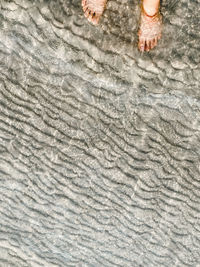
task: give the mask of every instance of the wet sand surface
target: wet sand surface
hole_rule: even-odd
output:
[[[104,266],[136,267],[141,266],[200,266],[200,83],[200,25],[199,0],[162,1],[161,11],[164,18],[163,36],[155,50],[141,54],[137,49],[137,34],[139,18],[139,0],[110,1],[98,27],[89,24],[83,14],[80,1],[49,0],[43,1],[13,0],[1,1],[0,22],[0,213],[0,266],[5,267]]]

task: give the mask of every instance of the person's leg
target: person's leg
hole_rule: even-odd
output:
[[[90,22],[96,25],[99,23],[99,20],[104,11],[106,6],[107,0],[82,0],[82,5],[85,16]]]
[[[155,14],[159,9],[160,5],[160,0],[143,0],[142,3],[145,10],[147,14],[151,16]]]
[[[157,41],[161,38],[162,24],[162,17],[159,11],[160,5],[160,0],[140,0],[142,1],[141,6],[141,13],[140,28],[138,34],[139,38],[138,47],[140,51],[148,51],[157,45]]]

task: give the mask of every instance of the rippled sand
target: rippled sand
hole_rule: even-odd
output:
[[[200,201],[200,101],[200,60],[199,1],[181,1],[163,0],[161,9],[164,19],[164,29],[162,38],[156,49],[142,55],[137,49],[137,35],[139,15],[139,1],[109,1],[99,27],[95,27],[88,23],[83,14],[80,1],[49,0],[45,1],[12,0],[1,1],[0,40],[0,169],[0,266],[36,267],[101,266],[143,267],[168,266],[200,266],[200,221],[199,217]]]

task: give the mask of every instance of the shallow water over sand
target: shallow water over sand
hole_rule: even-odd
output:
[[[200,259],[199,219],[200,155],[200,60],[199,1],[175,1],[163,0],[161,9],[164,19],[164,27],[163,36],[157,47],[149,53],[141,54],[137,49],[137,35],[139,15],[139,1],[109,1],[100,26],[96,27],[89,24],[83,15],[80,1],[39,1],[1,1],[0,44],[0,181],[0,226],[0,266],[64,266],[154,266],[198,266]]]

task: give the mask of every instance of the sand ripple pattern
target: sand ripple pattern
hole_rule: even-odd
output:
[[[13,0],[0,2],[0,148],[0,267],[50,267],[119,266],[123,267],[200,266],[200,71],[200,60],[199,1],[179,1],[163,0],[162,9],[165,26],[162,39],[157,49],[148,54],[141,55],[137,50],[137,26],[139,15],[138,1],[109,1],[107,9],[102,19],[100,27],[96,28],[89,24],[83,15],[80,1],[58,0],[41,1]]]

